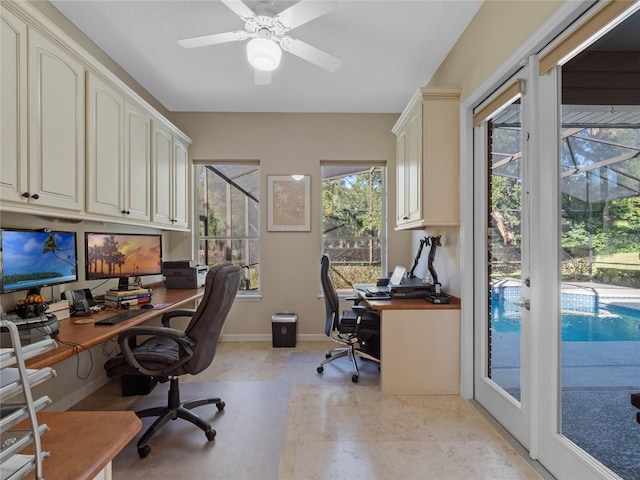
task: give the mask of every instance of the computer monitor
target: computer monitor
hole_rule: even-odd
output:
[[[85,237],[85,280],[119,278],[118,290],[127,290],[130,286],[129,277],[137,277],[149,275],[162,275],[162,234],[129,234],[86,232]]]
[[[5,293],[23,290],[32,290],[39,293],[42,287],[78,281],[77,268],[77,257],[76,236],[75,232],[52,231],[48,229],[36,230],[2,228],[0,232],[0,243],[1,247],[0,258],[0,293]]]

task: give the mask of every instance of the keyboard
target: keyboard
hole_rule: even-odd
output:
[[[94,325],[114,325],[119,323],[125,320],[132,318],[145,312],[145,310],[139,309],[135,309],[131,310],[128,310],[100,320],[94,322]]]
[[[371,286],[366,288],[366,295],[369,296],[386,296],[390,295],[390,290],[388,286]]]

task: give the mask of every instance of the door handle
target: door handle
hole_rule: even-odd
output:
[[[530,310],[530,300],[528,299],[523,299],[523,301],[518,301],[514,302],[515,305],[521,307],[525,308],[526,310]]]

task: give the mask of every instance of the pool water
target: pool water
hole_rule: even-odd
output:
[[[629,309],[612,306],[600,305],[597,312],[577,312],[563,305],[562,322],[562,341],[578,341],[582,342],[595,341],[640,341],[640,310],[636,313]],[[492,331],[500,333],[520,333],[520,309],[506,299],[504,302],[493,302],[492,307]]]

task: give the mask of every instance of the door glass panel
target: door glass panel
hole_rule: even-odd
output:
[[[639,25],[640,13],[636,13],[615,29],[562,67],[561,203],[562,236],[561,241],[561,414],[559,429],[563,435],[623,478],[640,478],[640,425],[636,420],[637,410],[631,405],[630,395],[640,391],[640,113],[637,93],[628,93],[622,87],[629,73],[625,59],[638,52],[618,50],[616,46],[616,29],[626,29],[625,22]],[[622,43],[624,49],[632,44]]]
[[[522,275],[522,232],[521,228],[522,212],[522,168],[521,115],[520,100],[518,99],[493,116],[488,125],[489,172],[488,177],[488,262],[487,266],[490,289],[487,328],[486,376],[517,401],[521,401],[521,325]]]

